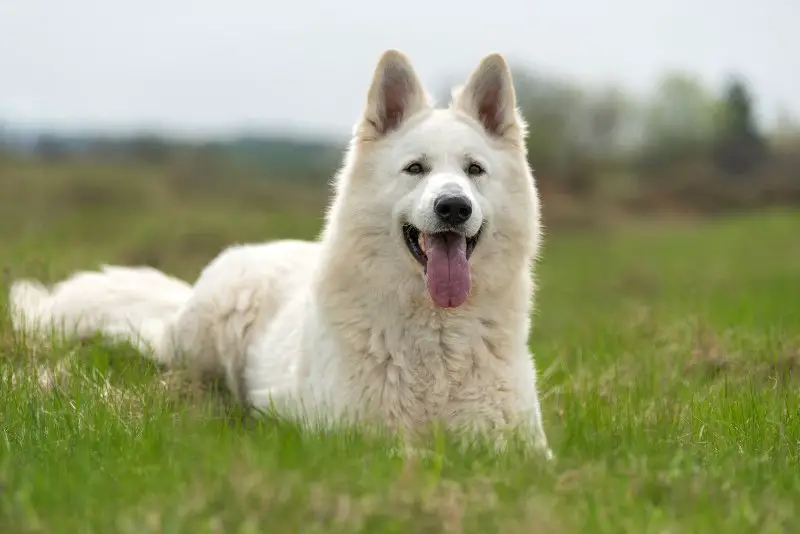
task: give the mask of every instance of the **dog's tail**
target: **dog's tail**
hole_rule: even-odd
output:
[[[83,339],[99,334],[121,341],[127,341],[162,363],[168,363],[175,356],[169,337],[172,324],[192,295],[191,285],[149,267],[133,267],[103,266],[101,270],[79,272],[49,288],[34,280],[17,280],[11,285],[9,301],[12,324],[15,331],[38,338],[54,335]]]

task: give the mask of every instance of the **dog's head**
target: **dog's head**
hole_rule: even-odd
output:
[[[494,53],[484,58],[462,87],[454,93],[448,109],[434,109],[407,57],[392,49],[383,54],[374,73],[363,115],[356,127],[347,165],[338,185],[340,197],[347,196],[346,205],[335,208],[342,215],[344,209],[365,238],[379,235],[395,243],[391,260],[396,268],[423,281],[436,307],[459,307],[469,298],[474,280],[485,286],[508,284],[513,272],[528,266],[539,245],[539,206],[533,178],[527,163],[525,147],[526,125],[517,110],[511,72],[502,56]],[[387,261],[385,241],[379,248],[384,256],[375,261]]]

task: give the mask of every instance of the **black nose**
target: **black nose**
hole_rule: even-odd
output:
[[[436,199],[434,203],[434,211],[441,220],[447,223],[454,225],[460,224],[469,219],[472,213],[472,207],[468,198],[462,195],[446,195]]]

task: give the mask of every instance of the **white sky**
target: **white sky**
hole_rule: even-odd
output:
[[[186,134],[228,133],[245,128],[291,127],[296,130],[346,134],[360,111],[374,64],[383,49],[391,46],[406,52],[433,93],[445,78],[464,75],[488,52],[499,51],[514,59],[591,82],[616,81],[635,91],[648,90],[665,69],[678,68],[697,72],[707,83],[718,86],[730,69],[746,75],[758,95],[760,116],[771,121],[780,105],[800,116],[800,13],[799,0],[657,0],[649,3],[638,0],[410,0],[390,2],[375,0],[0,0],[0,121],[60,127],[160,128]]]

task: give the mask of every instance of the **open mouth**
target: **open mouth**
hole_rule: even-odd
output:
[[[481,231],[469,238],[462,234],[450,231],[427,234],[409,224],[404,224],[403,229],[404,241],[411,254],[422,266],[430,296],[437,306],[447,308],[458,307],[466,301],[471,287],[471,275],[468,261],[474,250],[480,237]]]
[[[473,237],[467,238],[461,234],[454,232],[444,232],[425,235],[418,229],[410,224],[403,224],[403,233],[406,244],[413,257],[427,270],[428,258],[426,251],[428,247],[428,242],[438,238],[448,238],[453,239],[464,238],[466,243],[465,254],[467,261],[473,252],[480,236],[482,228]]]

